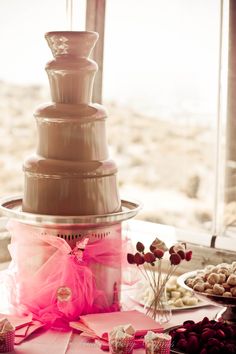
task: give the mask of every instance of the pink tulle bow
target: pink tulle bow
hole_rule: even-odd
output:
[[[128,241],[117,237],[110,239],[101,239],[94,242],[88,243],[83,251],[82,259],[78,256],[78,252],[72,250],[65,240],[48,234],[41,234],[40,229],[14,221],[10,221],[8,228],[12,237],[9,249],[12,259],[8,272],[9,280],[11,284],[11,304],[17,313],[17,308],[23,309],[27,312],[32,312],[35,318],[51,326],[66,327],[69,321],[75,320],[82,314],[113,311],[113,307],[108,301],[105,291],[97,287],[94,270],[95,268],[103,265],[108,267],[119,268],[126,265],[126,258]]]

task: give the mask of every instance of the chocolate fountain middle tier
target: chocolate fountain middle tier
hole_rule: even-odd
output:
[[[91,215],[112,213],[120,210],[120,201],[117,189],[116,177],[117,171],[116,164],[109,158],[106,141],[105,126],[105,110],[99,105],[82,106],[78,105],[60,105],[56,104],[42,107],[36,111],[36,116],[39,136],[37,154],[29,157],[24,164],[25,179],[24,202],[24,211],[41,214],[58,215]]]
[[[37,152],[26,160],[23,166],[25,177],[23,204],[23,211],[40,214],[55,215],[90,215],[107,214],[118,212],[121,207],[116,178],[117,170],[116,164],[109,157],[106,136],[105,120],[107,115],[105,109],[100,105],[90,103],[94,76],[97,69],[96,63],[87,58],[97,39],[97,34],[90,32],[50,32],[46,37],[54,55],[55,59],[47,64],[46,68],[49,78],[53,103],[39,107],[35,114],[38,131],[38,141]]]

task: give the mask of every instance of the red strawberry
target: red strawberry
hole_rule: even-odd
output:
[[[127,260],[129,264],[135,264],[134,257],[134,255],[129,253],[127,255]]]
[[[145,248],[143,244],[144,243],[138,242],[137,241],[136,247],[137,251],[142,252],[143,252]]]
[[[161,259],[164,255],[164,254],[163,250],[159,249],[155,249],[154,252],[153,252],[156,258]]]
[[[209,318],[205,316],[201,322],[200,322],[203,326],[209,323]]]
[[[144,258],[140,253],[136,253],[134,256],[134,262],[138,265],[142,265],[144,262]]]
[[[193,335],[188,338],[188,343],[187,348],[189,353],[199,353],[199,342],[197,336]]]
[[[184,351],[185,352],[186,352],[188,343],[186,339],[181,339],[177,342],[176,346],[177,348]]]
[[[207,349],[205,348],[203,348],[200,353],[201,354],[207,354]]]
[[[144,254],[144,258],[145,262],[150,263],[156,262],[155,261],[156,259],[154,254],[150,252],[146,252],[148,253]]]
[[[215,335],[215,331],[214,330],[209,328],[205,328],[202,333],[201,336],[201,337],[203,341],[207,341]]]
[[[181,260],[180,256],[176,253],[173,253],[171,254],[169,260],[170,258],[171,265],[178,265],[181,261]]]
[[[220,329],[218,329],[216,333],[217,333],[218,338],[223,339],[225,338],[225,333]]]
[[[184,258],[185,260],[185,252],[183,250],[179,250],[177,253],[183,261]]]
[[[176,247],[174,245],[170,247],[169,252],[171,254],[175,253],[174,247]]]
[[[190,261],[192,258],[192,251],[190,251],[192,250],[188,251],[185,253],[185,257],[186,261]]]
[[[157,248],[155,246],[151,245],[150,244],[150,248],[149,248],[151,252],[155,252],[153,251]]]
[[[218,339],[214,338],[209,338],[207,345],[210,346],[214,346],[219,347],[220,345],[220,343]]]

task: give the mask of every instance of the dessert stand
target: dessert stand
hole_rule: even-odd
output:
[[[22,305],[44,323],[51,325],[58,320],[68,322],[85,313],[116,311],[120,309],[120,287],[122,280],[122,274],[125,269],[128,240],[122,237],[122,222],[134,217],[140,209],[140,204],[134,201],[120,200],[116,178],[117,170],[115,162],[110,158],[106,138],[106,124],[107,113],[104,106],[91,102],[94,78],[98,66],[89,56],[98,38],[98,34],[94,32],[57,31],[46,33],[45,37],[54,57],[46,66],[51,92],[52,102],[39,106],[34,115],[37,123],[38,140],[36,153],[26,158],[23,168],[25,178],[23,196],[3,198],[0,202],[0,212],[9,219],[8,228],[11,234],[11,243],[9,247],[12,258],[11,268],[12,272],[8,283],[13,283],[16,290],[14,301],[15,309]]]
[[[217,313],[216,318],[217,320],[221,320],[228,323],[232,324],[236,324],[236,298],[234,297],[227,297],[218,295],[203,293],[205,292],[199,292],[193,289],[186,285],[186,279],[194,277],[198,274],[199,270],[196,271],[194,271],[188,272],[182,275],[178,278],[178,284],[182,287],[190,291],[194,291],[194,292],[198,298],[204,301],[209,302],[209,304],[221,306],[224,308]]]
[[[77,243],[85,238],[89,238],[90,243],[114,238],[114,242],[121,237],[122,229],[121,223],[133,218],[138,213],[141,208],[141,204],[135,201],[121,200],[121,211],[115,213],[100,215],[66,216],[35,214],[22,211],[22,197],[10,197],[2,198],[0,202],[0,213],[11,220],[14,220],[27,226],[37,230],[42,236],[51,235],[65,240],[73,250]],[[111,306],[115,306],[114,309],[119,309],[120,291],[120,285],[122,269],[122,265],[115,268],[100,264],[93,267],[93,273],[99,288],[103,288]]]

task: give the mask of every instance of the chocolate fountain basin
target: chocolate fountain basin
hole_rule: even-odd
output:
[[[109,214],[99,215],[89,215],[77,216],[79,215],[65,216],[53,215],[35,214],[22,211],[22,197],[18,196],[12,197],[5,197],[0,200],[0,212],[2,215],[30,225],[42,227],[48,227],[57,225],[61,227],[68,227],[68,225],[83,227],[91,227],[106,226],[119,223],[127,220],[134,217],[140,210],[142,206],[139,202],[132,200],[134,201],[121,200],[121,211]]]

